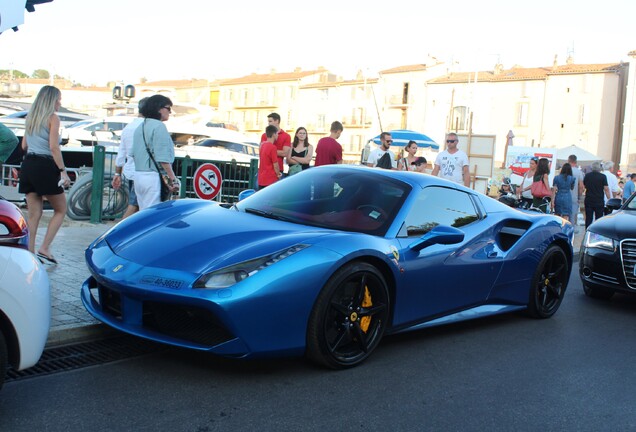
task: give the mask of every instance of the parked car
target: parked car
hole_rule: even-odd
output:
[[[621,199],[615,198],[608,200],[606,207],[612,213],[599,219],[590,225],[585,234],[580,250],[579,273],[585,294],[593,298],[610,299],[615,292],[636,293],[636,194],[634,194],[621,206]]]
[[[572,225],[553,215],[521,212],[465,187],[433,176],[347,165],[314,167],[262,189],[230,207],[209,201],[188,199],[166,202],[124,220],[89,246],[85,255],[91,275],[83,284],[81,298],[89,313],[107,325],[144,338],[234,358],[306,354],[311,360],[334,369],[360,365],[377,347],[384,335],[511,311],[527,311],[532,317],[549,318],[559,309],[572,267]]]
[[[197,141],[192,146],[217,148],[224,149],[253,156],[259,156],[259,146],[255,144],[247,142],[242,142],[228,141],[221,139],[215,139],[210,138]]]
[[[96,118],[80,121],[62,129],[61,133],[63,140],[66,140],[68,146],[93,146],[97,144],[106,145],[118,145],[121,133],[124,127],[134,120],[137,117],[127,116],[111,116],[103,118]]]
[[[26,222],[20,210],[13,204],[0,197],[0,387],[2,387],[8,364],[18,371],[35,365],[41,356],[48,336],[50,320],[50,288],[48,275],[34,254],[28,251],[28,242],[29,234]]]

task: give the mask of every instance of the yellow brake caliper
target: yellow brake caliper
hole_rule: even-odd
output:
[[[369,288],[365,286],[365,290],[363,302],[362,303],[362,307],[368,308],[367,307],[372,307],[372,301],[370,293],[368,289]],[[369,316],[365,316],[360,319],[360,326],[362,330],[362,331],[366,333],[369,327],[371,321],[371,317]]]

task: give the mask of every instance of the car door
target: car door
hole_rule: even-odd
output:
[[[466,192],[450,188],[431,186],[421,190],[411,205],[399,235],[401,272],[396,295],[396,312],[394,318],[394,325],[410,323],[426,317],[434,317],[465,309],[484,302],[502,267],[503,260],[496,247],[490,224],[479,211],[474,199]],[[464,234],[464,240],[456,244],[434,244],[415,252],[409,247],[434,227],[439,225],[451,226],[460,229]]]

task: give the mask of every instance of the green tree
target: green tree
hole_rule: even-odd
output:
[[[12,70],[14,71],[8,70],[0,69],[0,76],[4,78],[9,78],[12,72],[14,78],[28,78],[28,75],[18,70]]]
[[[50,75],[48,71],[43,69],[38,69],[34,71],[32,75],[32,78],[39,79],[46,79],[50,78]]]

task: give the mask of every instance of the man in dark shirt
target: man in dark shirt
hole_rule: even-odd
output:
[[[601,171],[601,166],[599,162],[594,162],[591,167],[592,171],[585,175],[583,182],[585,189],[585,198],[584,202],[585,212],[585,228],[587,229],[594,219],[594,218],[598,219],[603,216],[604,204],[604,195],[609,199],[611,197],[606,176]]]

